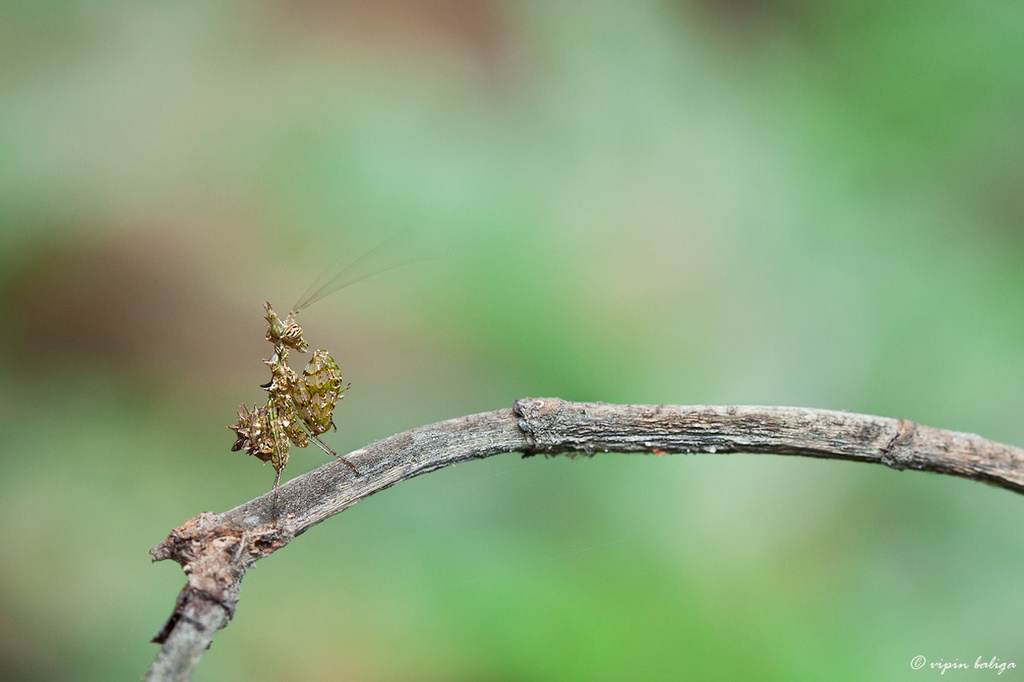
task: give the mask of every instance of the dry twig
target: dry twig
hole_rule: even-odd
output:
[[[540,454],[616,452],[625,453],[774,453],[881,463],[898,470],[911,469],[954,475],[1024,492],[1024,450],[972,435],[921,426],[905,420],[806,408],[739,406],[616,405],[601,403],[574,403],[554,398],[516,400],[513,408],[467,416],[413,429],[347,454],[361,475],[336,460],[280,486],[278,494],[268,493],[221,515],[205,512],[176,528],[166,540],[150,551],[154,561],[172,559],[181,564],[188,578],[170,618],[154,641],[164,645],[148,673],[146,680],[187,680],[217,630],[227,625],[236,605],[240,580],[252,564],[283,546],[315,524],[400,481],[453,464],[509,452]]]

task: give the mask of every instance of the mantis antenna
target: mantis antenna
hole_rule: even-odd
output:
[[[422,255],[415,253],[413,249],[412,229],[408,228],[394,235],[379,244],[346,266],[341,266],[345,261],[343,256],[326,269],[307,289],[292,308],[290,312],[295,314],[317,301],[349,285],[397,267],[424,259]]]

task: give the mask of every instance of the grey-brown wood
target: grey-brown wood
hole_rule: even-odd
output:
[[[175,529],[164,542],[151,550],[154,561],[173,559],[182,565],[188,580],[166,625],[153,641],[164,644],[147,676],[148,680],[187,680],[217,630],[226,625],[236,607],[239,584],[248,567],[323,520],[396,483],[452,464],[509,452],[553,455],[563,453],[770,453],[877,462],[898,470],[911,469],[954,475],[1024,492],[1024,449],[988,441],[976,435],[931,428],[900,419],[796,407],[635,405],[570,402],[555,398],[530,398],[517,401],[512,408],[467,416],[413,429],[347,454],[346,458],[358,468],[359,475],[337,460],[285,483],[278,489],[221,514],[205,512]]]

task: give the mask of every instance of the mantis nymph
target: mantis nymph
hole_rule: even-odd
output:
[[[269,393],[267,405],[253,407],[251,411],[243,404],[239,410],[237,423],[228,427],[236,432],[237,439],[232,447],[233,451],[241,450],[273,465],[276,471],[274,490],[279,486],[282,473],[288,461],[290,446],[305,448],[311,440],[327,453],[339,459],[359,475],[355,466],[324,443],[319,436],[335,426],[333,416],[335,408],[349,386],[344,384],[339,366],[326,350],[315,350],[300,377],[288,364],[289,350],[306,353],[308,345],[303,336],[303,331],[295,319],[298,312],[324,297],[350,284],[416,259],[401,256],[392,243],[408,234],[403,232],[381,244],[331,277],[330,273],[338,270],[331,268],[309,288],[283,320],[274,311],[269,301],[263,303],[268,329],[265,337],[273,344],[274,350],[269,360],[265,360],[271,371],[271,381],[261,387]]]

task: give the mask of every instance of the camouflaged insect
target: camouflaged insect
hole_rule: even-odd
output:
[[[316,349],[300,377],[288,364],[289,350],[305,353],[308,347],[301,328],[294,318],[298,312],[331,293],[371,276],[424,258],[415,251],[410,229],[395,235],[343,268],[330,267],[310,286],[283,320],[274,311],[269,302],[264,302],[268,327],[266,338],[275,347],[271,359],[264,361],[271,369],[271,381],[261,387],[269,393],[267,405],[250,410],[243,404],[239,410],[237,423],[227,427],[235,431],[237,438],[231,450],[241,450],[273,465],[277,473],[274,485],[276,489],[288,460],[290,445],[303,448],[312,441],[327,453],[339,459],[359,475],[354,465],[322,442],[318,436],[335,427],[332,414],[349,385],[343,383],[339,367],[327,351]]]
[[[250,410],[243,404],[238,411],[238,422],[228,427],[236,432],[237,438],[232,451],[242,450],[266,463],[271,463],[276,470],[275,489],[279,486],[281,475],[288,461],[290,445],[303,448],[312,440],[327,453],[337,458],[359,473],[349,461],[336,453],[319,439],[319,435],[335,427],[333,420],[334,409],[350,384],[343,384],[340,368],[327,351],[315,350],[301,377],[288,366],[289,349],[304,353],[308,347],[301,328],[295,320],[296,312],[291,312],[282,322],[269,302],[264,302],[268,327],[266,338],[274,345],[274,351],[269,360],[264,361],[271,369],[271,381],[261,387],[269,393],[267,405]]]

